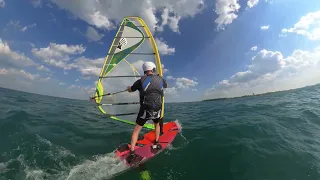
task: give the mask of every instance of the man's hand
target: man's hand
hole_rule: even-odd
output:
[[[132,92],[131,87],[132,86],[128,86],[127,89],[128,92]]]
[[[163,78],[164,88],[168,88],[168,84],[166,80],[164,79]]]

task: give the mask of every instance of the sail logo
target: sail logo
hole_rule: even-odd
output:
[[[127,40],[125,38],[121,38],[117,47],[118,48],[121,50],[126,44],[127,46]]]

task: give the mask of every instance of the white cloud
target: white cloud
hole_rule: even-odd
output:
[[[162,70],[163,74],[169,72],[169,70],[164,67],[164,64],[162,64]]]
[[[262,93],[270,91],[284,90],[288,89],[297,88],[318,83],[320,83],[320,75],[319,71],[320,67],[320,47],[313,50],[315,51],[309,51],[295,50],[291,56],[284,58],[281,52],[273,51],[261,50],[257,55],[252,58],[252,63],[248,66],[248,70],[243,72],[237,72],[227,80],[224,80],[214,85],[212,89],[208,90],[205,95],[205,98],[231,97],[257,93]]]
[[[31,2],[34,7],[37,8],[42,6],[42,0],[32,0]]]
[[[269,72],[273,72],[278,70],[285,65],[285,62],[281,53],[276,51],[277,52],[268,51],[264,49],[257,54],[257,55],[252,58],[252,63],[253,64],[249,65],[249,70],[255,73],[261,73],[261,74]]]
[[[50,43],[48,47],[42,48],[37,48],[33,47],[32,52],[34,55],[46,63],[53,66],[65,69],[65,70],[70,69],[77,69],[84,77],[82,78],[91,78],[88,76],[99,76],[101,68],[106,58],[90,59],[83,56],[71,58],[72,55],[77,56],[83,53],[86,49],[81,45],[72,45],[60,44]],[[130,62],[139,72],[140,74],[144,73],[140,71],[143,61],[141,60],[136,60],[139,56],[130,57],[125,59]],[[157,41],[160,48],[160,54],[164,54],[168,55],[174,53],[174,48],[170,48],[161,41]],[[163,69],[163,73],[167,73],[168,69],[164,68],[164,65],[162,64]],[[132,74],[132,70],[130,71],[124,71]],[[145,52],[147,51],[142,51]]]
[[[56,4],[62,9],[64,9],[70,12],[75,16],[87,22],[88,24],[93,25],[99,28],[110,29],[114,28],[124,17],[123,13],[130,15],[137,15],[144,19],[152,32],[158,25],[162,29],[164,25],[168,25],[170,29],[174,31],[178,31],[178,22],[185,17],[192,17],[202,11],[203,4],[203,0],[186,0],[182,1],[176,0],[137,0],[133,2],[128,1],[124,2],[117,0],[104,1],[92,0],[72,0],[68,1],[62,0],[51,0]],[[160,11],[162,10],[163,17],[162,21],[166,21],[160,24],[159,19],[156,18],[155,13]],[[174,15],[169,17],[169,14],[173,14]]]
[[[268,30],[270,26],[268,25],[264,26],[261,26],[260,29],[263,30]]]
[[[88,76],[82,79],[85,79],[90,76],[95,77],[99,76],[100,74],[101,69],[105,60],[105,58],[91,59],[83,57],[80,57],[74,60],[76,61],[73,63],[73,67],[77,69],[84,76]],[[109,76],[128,75],[134,75],[134,73],[131,67],[124,60],[117,65],[117,68],[115,68],[108,74]],[[144,61],[140,60],[135,60],[134,62],[130,62],[130,64],[135,68],[141,76],[143,73],[142,68],[141,68]],[[121,80],[125,81],[126,77]],[[130,79],[130,83],[133,78],[128,78]],[[116,82],[117,81],[119,80],[115,78]]]
[[[320,40],[320,11],[315,11],[317,12],[311,12],[304,16],[300,18],[299,22],[296,23],[293,28],[287,29],[286,28],[282,29],[282,33],[284,34],[289,33],[294,33],[308,37],[311,40]]]
[[[174,80],[177,79],[172,76],[167,76],[166,79],[169,80]]]
[[[76,59],[73,65],[73,67],[77,68],[80,72],[82,75],[87,76],[94,76],[98,77],[100,73],[102,67],[105,60],[105,58],[91,59],[89,59],[84,57],[80,57]]]
[[[167,80],[168,84],[168,88],[166,88],[164,89],[165,95],[165,101],[168,102],[183,102],[193,101],[200,97],[194,94],[195,93],[198,91],[196,87],[198,84],[199,83],[194,80],[183,77],[180,77],[176,78],[172,76],[167,76],[166,79]],[[193,96],[190,96],[191,90],[193,93]],[[172,82],[173,81],[172,85],[170,82]],[[171,81],[168,82],[168,79],[169,80]]]
[[[44,66],[37,63],[33,61],[33,60],[21,53],[18,53],[12,50],[11,49],[8,44],[7,42],[3,41],[0,38],[0,66],[4,68],[20,68],[24,67],[31,66],[35,67],[40,71],[50,72],[50,70]]]
[[[43,48],[33,48],[32,50],[33,54],[45,62],[56,67],[62,68],[66,70],[69,69],[76,69],[82,74],[84,79],[87,79],[94,76],[95,77],[99,76],[102,67],[105,60],[104,57],[96,59],[92,59],[84,57],[85,56],[77,57],[73,58],[71,63],[70,59],[71,59],[70,55],[79,55],[83,53],[86,49],[80,45],[70,45],[50,43],[49,47]],[[133,67],[141,74],[143,74],[141,67],[144,61],[140,60],[136,60],[138,56],[135,56],[130,58],[130,57],[126,58],[127,61],[130,62]],[[125,64],[126,68],[124,70],[121,66],[117,66],[117,71],[113,71],[114,75],[123,75],[124,72],[129,75],[133,75],[131,67]],[[164,68],[164,66],[162,63],[163,73],[167,73],[168,69]],[[124,63],[126,62],[121,62]]]
[[[20,29],[23,27],[20,25],[20,21],[10,20],[8,24],[7,25],[7,26],[11,26],[16,29]]]
[[[256,5],[258,4],[259,0],[249,0],[247,1],[247,5],[250,9],[251,8]]]
[[[186,89],[197,86],[198,85],[198,81],[197,83],[196,80],[189,79],[184,77],[180,77],[176,78],[172,76],[166,76],[166,79],[169,80],[174,80],[175,82],[174,84],[175,90],[184,89]]]
[[[159,53],[163,55],[173,55],[175,52],[175,48],[169,47],[166,43],[166,42],[161,39],[156,38],[155,41],[157,45]]]
[[[33,66],[37,64],[32,60],[24,55],[25,54],[20,54],[15,52],[11,50],[7,42],[3,41],[0,38],[0,63],[2,67],[7,66],[21,67],[28,66]]]
[[[26,26],[22,28],[21,31],[24,32],[27,30],[27,26]]]
[[[5,6],[5,1],[4,0],[0,0],[0,8],[4,8]]]
[[[85,48],[81,45],[70,45],[62,44],[50,43],[48,47],[44,48],[32,48],[32,53],[37,57],[45,62],[50,65],[65,69],[71,69],[73,66],[73,64],[68,63],[71,58],[72,57],[69,56],[82,54],[85,50]]]
[[[38,74],[33,74],[26,71],[15,68],[1,68],[0,71],[1,76],[0,79],[0,86],[19,90],[23,89],[24,91],[42,94],[47,92],[50,95],[62,97],[79,98],[81,99],[86,98],[93,93],[95,86],[88,86],[84,87],[80,86],[71,86],[65,82],[55,79],[52,77],[42,77]],[[90,59],[80,55],[85,51],[85,48],[80,45],[71,45],[51,43],[47,47],[41,48],[32,47],[32,54],[48,64],[64,69],[74,69],[80,72],[83,76],[83,78],[94,77],[96,78],[100,73],[101,68],[106,58]],[[17,60],[17,65],[21,64],[25,66],[29,63],[34,66],[40,71],[51,72],[48,68],[43,65],[36,64],[33,60],[21,54],[12,51],[6,43],[1,41],[0,46],[0,57],[3,56],[10,57],[7,61],[11,63],[12,59]],[[108,85],[113,84],[105,88],[105,92],[113,92],[119,88],[126,87],[134,82],[134,78],[122,79],[120,80],[115,78],[111,78]],[[130,75],[134,75],[130,66],[122,67],[124,66],[118,66],[118,68],[109,75],[123,75],[123,72],[127,72]],[[131,65],[137,69],[141,75],[142,72],[141,67],[144,61],[135,59],[131,62],[130,58],[127,58]],[[137,96],[129,93],[120,97],[126,101],[131,99],[134,101]],[[182,79],[180,87],[193,85]],[[78,88],[80,87],[79,92],[73,93],[71,88]],[[173,87],[169,90],[172,94],[179,88]],[[163,63],[162,65],[164,73],[168,72]],[[124,61],[120,63],[127,65]],[[55,92],[50,90],[55,89]],[[2,64],[5,61],[1,61]],[[177,98],[179,95],[175,95]],[[75,81],[76,83],[79,79]]]
[[[218,16],[216,20],[215,21],[218,25],[218,29],[222,28],[223,30],[223,26],[230,24],[236,19],[238,18],[238,16],[237,14],[241,7],[238,1],[240,0],[217,0],[216,3],[215,11]],[[248,0],[247,3],[247,7],[250,8],[251,8],[258,4],[259,0]]]
[[[181,18],[181,16],[174,14],[176,15],[171,16],[168,14],[173,13],[172,7],[170,10],[167,6],[166,9],[165,7],[161,16],[162,20],[162,21],[161,25],[157,27],[157,31],[163,31],[164,26],[167,25],[168,25],[170,29],[174,32],[179,32],[179,28],[178,25],[179,21]]]
[[[238,0],[217,0],[216,3],[216,7],[215,12],[218,14],[218,18],[214,21],[218,24],[218,28],[220,28],[224,25],[231,24],[233,20],[237,18],[239,16],[235,13],[237,13],[241,6],[240,5],[238,2]]]
[[[0,68],[0,86],[19,90],[23,89],[24,91],[41,94],[46,94],[54,96],[71,98],[86,99],[93,94],[95,86],[70,85],[65,82],[49,77],[42,77],[38,74],[34,74],[18,69],[10,69]],[[83,76],[92,77],[98,77],[100,70],[105,59],[104,58],[94,59],[90,59],[83,57],[79,57],[74,60],[71,67],[79,71]],[[175,86],[165,89],[166,97],[166,102],[181,101],[181,93],[184,90],[188,90],[188,87],[193,87],[198,84],[193,80],[185,78],[172,78],[178,81],[172,84]],[[105,92],[114,92],[133,84],[135,80],[134,78],[124,78],[120,80],[116,78],[104,79],[105,88]],[[135,93],[124,93],[121,97],[117,97],[119,101],[125,102],[132,101],[136,101],[138,96],[137,92]],[[133,73],[130,67],[118,66],[119,67],[109,74],[111,76],[122,74],[127,71],[128,75]],[[138,60],[138,61],[131,63],[138,71],[140,71],[143,60]],[[47,69],[43,66],[39,66],[39,69]],[[189,90],[195,91],[195,87]],[[75,82],[80,81],[77,78]],[[78,91],[73,92],[75,88]],[[55,92],[51,90],[55,88]],[[125,65],[127,63],[121,62]]]
[[[34,80],[40,77],[39,75],[32,74],[25,71],[21,69],[22,70],[18,70],[13,68],[8,69],[2,68],[0,69],[0,73],[1,75],[16,76],[20,77],[30,80]]]
[[[40,71],[51,72],[49,71],[51,70],[46,67],[42,65],[38,65],[40,66],[37,66],[37,69]]]
[[[36,25],[36,23],[33,24],[25,26],[22,28],[21,29],[22,32],[25,32],[29,27],[29,29],[35,27]]]
[[[251,49],[252,51],[256,51],[257,50],[257,46],[253,46]]]
[[[94,28],[89,26],[87,29],[86,36],[87,37],[89,41],[98,41],[103,37],[105,36],[103,34],[99,34]]]
[[[53,22],[57,22],[57,20],[53,13],[49,13],[50,17],[51,17],[50,20],[47,21]],[[50,7],[50,4],[47,4],[47,7],[49,5]],[[51,6],[51,8],[52,8],[52,7]]]
[[[85,48],[81,45],[71,45],[69,46],[65,44],[62,44],[50,43],[48,47],[39,49],[35,48],[32,49],[32,52],[39,57],[45,59],[54,57],[57,58],[64,58],[66,55],[81,54],[85,51]]]
[[[177,78],[176,81],[176,87],[179,88],[185,89],[188,88],[196,86],[198,83],[199,82],[194,81],[194,80],[183,77],[181,78]]]
[[[164,91],[164,92],[166,96],[169,95],[175,95],[175,96],[179,95],[178,92],[177,88],[175,87],[167,87],[169,88],[165,88]]]
[[[3,87],[23,91],[39,94],[49,95],[53,96],[69,98],[84,99],[88,99],[88,97],[92,95],[95,86],[76,86],[77,90],[72,89],[68,88],[66,83],[50,77],[42,77],[38,74],[33,74],[21,69],[8,68],[8,69],[4,68],[0,68],[0,87]]]
[[[31,24],[29,25],[23,26],[19,23],[21,22],[19,21],[10,20],[8,24],[6,25],[9,26],[10,26],[14,28],[14,29],[18,29],[23,32],[25,32],[29,27],[29,29],[35,27],[36,25],[36,23]]]
[[[90,96],[94,93],[95,89],[93,85],[92,87],[90,86],[83,86],[75,85],[71,85],[67,87],[67,90],[73,90],[73,92],[76,88],[76,90],[82,92],[84,94],[88,94],[84,97],[88,97]]]
[[[272,4],[273,2],[273,0],[265,0],[266,3]]]

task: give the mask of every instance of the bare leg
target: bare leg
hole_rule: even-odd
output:
[[[160,127],[159,123],[154,123],[155,128],[156,140],[157,142],[159,139],[160,131]]]
[[[159,126],[160,124],[160,133],[163,133],[163,119],[164,118],[160,119]]]
[[[132,134],[131,147],[131,151],[134,151],[135,146],[138,139],[139,134],[142,128],[142,126],[138,125],[136,125]]]

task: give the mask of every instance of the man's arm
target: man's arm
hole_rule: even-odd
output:
[[[140,83],[141,85],[141,80],[140,79],[136,81],[132,86],[128,86],[127,89],[128,92],[133,92],[139,89]]]
[[[163,80],[163,86],[164,88],[168,88],[168,84],[164,78]]]

